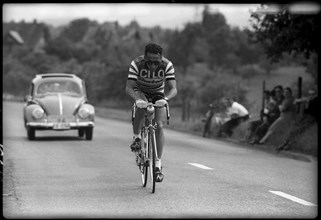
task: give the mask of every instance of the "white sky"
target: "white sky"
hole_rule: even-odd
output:
[[[34,4],[28,3],[26,4],[4,4],[2,8],[3,16],[3,22],[8,22],[13,21],[18,22],[24,19],[27,23],[36,19],[40,22],[44,22],[55,26],[60,25],[64,25],[77,18],[88,18],[91,20],[95,20],[100,23],[107,21],[118,21],[120,25],[127,25],[134,19],[143,27],[152,27],[158,25],[163,28],[175,28],[182,29],[187,22],[200,21],[205,4],[173,4],[165,3],[161,4],[147,3],[123,3],[119,4],[113,3],[93,3],[89,4],[81,3],[59,4]],[[258,8],[259,4],[209,4],[211,11],[217,11],[224,14],[228,24],[232,26],[237,26],[242,29],[249,25],[250,11]]]

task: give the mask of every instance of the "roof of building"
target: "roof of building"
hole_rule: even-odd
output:
[[[24,41],[18,32],[13,30],[11,30],[10,29],[9,34],[16,42],[20,44],[24,44]]]

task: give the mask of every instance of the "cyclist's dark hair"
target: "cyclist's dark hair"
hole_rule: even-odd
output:
[[[146,45],[145,48],[145,56],[148,53],[158,54],[162,55],[162,47],[159,45],[154,43],[150,43]]]

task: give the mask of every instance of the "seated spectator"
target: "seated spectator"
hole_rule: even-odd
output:
[[[277,106],[280,106],[282,103],[285,97],[284,94],[284,90],[282,85],[279,85],[275,86],[273,90],[275,93],[275,99]]]
[[[225,113],[215,113],[213,117],[215,122],[218,126],[221,126],[225,123],[231,119],[231,118],[226,115]]]
[[[225,97],[221,98],[221,103],[224,107],[226,116],[230,118],[230,120],[229,120],[223,124],[222,125],[218,134],[219,137],[226,136],[230,137],[233,133],[233,130],[241,123],[249,119],[249,113],[247,109],[242,105],[237,102],[232,100],[232,99]]]
[[[301,134],[308,128],[315,123],[317,123],[318,112],[317,111],[318,101],[318,97],[316,92],[313,88],[308,91],[308,96],[299,99],[295,99],[295,104],[302,103],[304,106],[303,116],[297,118],[293,127],[290,133],[283,143],[282,143],[275,149],[278,151],[285,150],[289,150],[291,147],[293,143],[292,142],[295,138],[296,137]]]
[[[263,117],[264,115],[267,111],[271,96],[271,92],[267,90],[266,89],[263,93],[263,97],[264,105],[263,109],[261,109],[260,114],[260,118],[256,120],[251,121],[249,124],[248,130],[246,138],[247,140],[251,140],[253,138],[255,131],[263,122]]]
[[[262,121],[254,131],[251,138],[250,143],[253,144],[254,144],[258,143],[261,138],[265,135],[268,130],[268,129],[272,124],[279,116],[280,115],[280,111],[277,105],[277,99],[275,94],[275,90],[272,90],[270,93],[270,97],[268,102],[266,105],[262,114]]]
[[[307,115],[312,116],[317,122],[318,118],[317,105],[318,101],[318,97],[316,92],[314,89],[310,89],[307,96],[300,99],[295,99],[295,103],[303,103],[304,105],[304,114]]]
[[[282,126],[290,120],[292,120],[293,116],[295,112],[294,98],[293,97],[291,88],[287,87],[284,91],[284,98],[280,106],[279,105],[280,115],[273,123],[269,128],[267,132],[263,138],[259,141],[259,144],[264,144],[267,140],[275,131],[277,129]]]

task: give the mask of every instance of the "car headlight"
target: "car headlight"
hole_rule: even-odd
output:
[[[38,107],[39,108],[35,108],[32,112],[32,116],[36,119],[39,119],[43,117],[44,115],[44,110],[42,108]]]
[[[88,117],[90,115],[90,111],[86,108],[80,108],[78,112],[78,113],[81,119],[82,118],[83,119]]]

